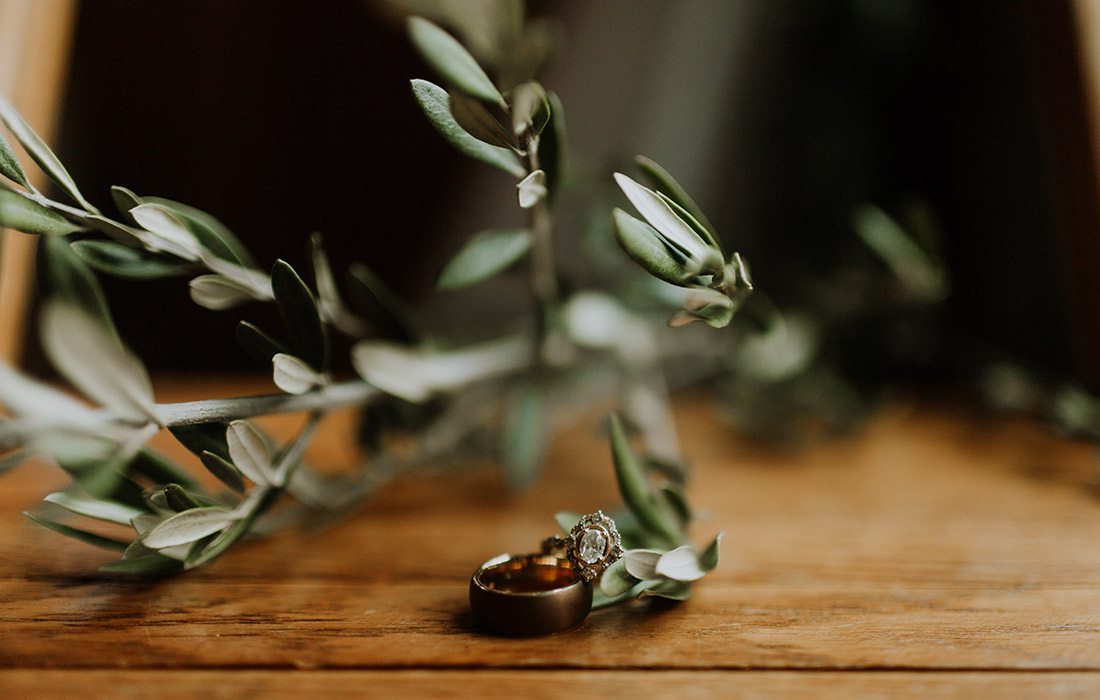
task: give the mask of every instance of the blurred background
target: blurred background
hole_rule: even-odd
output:
[[[727,245],[752,261],[756,284],[784,309],[796,309],[823,327],[821,354],[859,387],[895,382],[954,386],[991,358],[1008,358],[1100,391],[1100,216],[1091,100],[1090,37],[1100,33],[1092,0],[945,3],[913,0],[558,0],[530,2],[528,15],[545,19],[560,42],[542,82],[562,96],[572,161],[566,191],[558,204],[557,247],[565,271],[584,278],[576,242],[597,231],[609,235],[610,173],[643,152],[674,173],[708,213]],[[53,144],[91,201],[108,209],[111,184],[187,202],[225,220],[266,266],[279,257],[303,264],[308,232],[321,231],[337,269],[362,259],[416,304],[472,304],[470,297],[439,301],[431,288],[441,266],[475,230],[519,222],[510,180],[453,152],[425,121],[409,94],[408,79],[431,76],[403,35],[401,8],[380,0],[307,3],[264,0],[100,0],[74,4],[69,62],[59,93]],[[232,338],[236,317],[195,307],[180,280],[137,283],[103,279],[121,333],[154,370],[220,370],[253,367]],[[874,286],[885,265],[857,234],[853,216],[867,201],[885,210],[948,275],[950,293],[919,303],[893,303],[890,290]],[[26,334],[21,362],[33,370],[46,370],[31,332]],[[24,63],[44,62],[58,47],[24,46]]]

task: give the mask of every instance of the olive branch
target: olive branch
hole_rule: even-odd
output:
[[[612,455],[625,508],[616,515],[628,554],[603,577],[597,607],[651,595],[683,600],[694,582],[717,565],[719,537],[700,551],[687,542],[694,515],[685,496],[686,477],[672,425],[661,361],[685,350],[661,347],[649,315],[601,289],[563,294],[553,256],[552,200],[565,181],[565,132],[561,101],[535,80],[544,34],[513,11],[494,18],[499,41],[479,44],[485,52],[495,48],[494,81],[459,39],[427,18],[409,18],[409,39],[447,86],[413,79],[412,95],[434,128],[459,151],[515,178],[517,205],[527,213],[527,227],[476,233],[439,274],[440,289],[460,290],[524,263],[533,303],[531,330],[507,333],[455,348],[364,265],[353,264],[341,289],[318,235],[310,237],[310,283],[282,259],[262,270],[239,239],[212,215],[172,200],[111,188],[117,216],[107,216],[86,199],[60,161],[7,101],[0,100],[0,121],[67,202],[57,201],[33,187],[10,143],[0,136],[0,226],[40,236],[49,294],[40,317],[41,345],[58,373],[96,407],[0,364],[0,402],[12,415],[0,420],[1,472],[36,454],[53,460],[73,478],[72,485],[43,499],[73,516],[120,526],[110,531],[78,527],[44,512],[27,514],[34,522],[87,543],[122,553],[101,571],[147,577],[175,573],[210,563],[245,537],[287,520],[316,520],[347,513],[392,479],[427,463],[488,452],[501,460],[508,482],[521,489],[537,476],[557,413],[592,401],[593,389],[627,398],[624,422],[613,415],[610,424]],[[156,403],[149,373],[114,328],[97,273],[136,279],[187,277],[192,301],[217,312],[254,302],[273,303],[283,323],[278,332],[241,319],[235,334],[243,349],[268,368],[281,394],[169,404]],[[713,225],[671,175],[647,158],[637,162],[648,187],[621,173],[614,180],[640,217],[614,210],[615,235],[622,249],[654,278],[650,300],[679,300],[669,325],[727,326],[752,289],[747,266],[737,253],[725,254]],[[327,413],[345,406],[363,406],[364,461],[352,475],[323,476],[303,461],[306,448]],[[185,470],[145,444],[166,428],[224,488],[211,492]],[[280,444],[248,419],[288,411],[308,414],[298,435]],[[350,360],[360,378],[336,381],[329,349],[332,332],[354,340]],[[393,450],[394,436],[411,437],[415,449]],[[641,434],[643,455],[630,445],[628,427]],[[593,370],[611,375],[612,382],[588,382]]]

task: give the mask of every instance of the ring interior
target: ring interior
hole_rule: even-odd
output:
[[[501,563],[485,567],[476,574],[475,579],[478,584],[487,589],[511,594],[530,593],[540,593],[565,588],[581,580],[569,561],[552,555],[529,555],[510,559]]]

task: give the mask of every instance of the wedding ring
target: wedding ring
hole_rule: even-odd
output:
[[[613,563],[623,556],[621,537],[613,520],[599,511],[585,516],[576,523],[566,537],[551,536],[542,542],[542,552],[547,553],[560,549],[564,550],[569,561],[585,581],[592,583]]]
[[[555,536],[543,541],[541,554],[519,555],[502,554],[486,562],[473,573],[469,588],[470,607],[476,620],[484,628],[502,635],[539,635],[571,628],[582,623],[591,609],[593,593],[591,584],[614,562],[623,556],[620,536],[612,519],[597,511],[581,518],[565,537]],[[565,552],[564,558],[555,554],[558,549]]]
[[[531,554],[519,556],[503,554],[486,562],[473,573],[469,589],[469,600],[474,617],[481,626],[495,633],[512,636],[539,635],[572,628],[583,622],[591,609],[593,592],[591,586],[574,568],[570,561],[550,554]]]

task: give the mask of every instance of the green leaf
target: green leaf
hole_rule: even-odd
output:
[[[185,489],[177,484],[171,483],[164,486],[165,501],[170,508],[178,513],[189,510],[202,507],[203,505],[189,494]]]
[[[275,483],[275,477],[270,446],[262,434],[250,423],[244,420],[235,420],[229,424],[226,434],[227,443],[232,463],[247,477],[257,485],[269,485]]]
[[[648,224],[615,207],[613,211],[616,239],[627,255],[654,277],[673,284],[681,285],[693,275],[686,267],[684,257],[666,246],[657,231]]]
[[[685,526],[692,521],[692,511],[690,506],[682,489],[670,485],[666,485],[661,487],[659,492],[667,505],[677,516],[682,526]]]
[[[640,581],[627,571],[624,559],[619,559],[610,565],[601,576],[599,583],[599,589],[605,596],[614,597],[621,595],[630,589]]]
[[[705,576],[706,572],[700,565],[698,556],[693,548],[689,545],[683,545],[663,554],[656,564],[656,574],[674,580],[684,582],[690,582],[695,581]]]
[[[451,114],[459,126],[475,138],[492,145],[508,149],[514,148],[516,144],[511,135],[489,111],[482,102],[458,92],[450,92],[449,97],[449,105]]]
[[[664,552],[648,549],[632,549],[625,552],[622,560],[627,573],[640,580],[647,580],[657,578],[656,566]]]
[[[549,427],[543,397],[537,386],[529,383],[518,388],[512,395],[504,422],[502,452],[505,477],[511,487],[518,490],[528,487],[535,479],[545,458],[549,440]]]
[[[724,263],[720,250],[704,237],[690,224],[678,215],[667,199],[620,173],[615,173],[613,177],[622,191],[642,216],[660,235],[663,242],[685,257],[689,264],[693,266],[693,272],[710,272],[719,267]]]
[[[146,511],[119,503],[62,491],[51,493],[44,497],[44,501],[57,505],[73,513],[87,517],[128,526],[133,518],[144,513]]]
[[[221,531],[238,518],[234,512],[221,508],[197,508],[178,513],[165,520],[150,531],[143,538],[144,545],[152,549],[161,549],[191,542]]]
[[[58,214],[12,190],[0,187],[0,228],[8,228],[31,234],[51,236],[63,236],[83,230],[83,227],[73,224]]]
[[[217,274],[205,274],[194,278],[189,283],[189,291],[192,301],[198,305],[208,309],[217,311],[235,307],[255,299],[256,295],[250,287],[236,280]]]
[[[220,221],[206,212],[185,204],[161,197],[143,197],[144,201],[161,205],[172,211],[177,217],[183,221],[191,232],[206,249],[218,257],[246,267],[254,266],[254,262],[248,250],[232,231]]]
[[[270,489],[263,493],[260,499],[249,515],[235,522],[223,531],[198,552],[194,552],[187,557],[186,568],[191,569],[205,564],[215,559],[227,550],[239,539],[246,534],[257,516],[262,513],[277,499],[282,491],[278,489]]]
[[[238,342],[249,355],[266,366],[270,364],[274,356],[281,353],[289,353],[288,349],[281,343],[271,337],[252,323],[243,320],[238,323],[235,333]]]
[[[160,204],[146,202],[131,210],[130,214],[146,233],[141,234],[141,240],[148,247],[157,252],[164,252],[189,261],[198,261],[202,256],[203,247],[185,222],[171,209]]]
[[[642,591],[639,595],[639,599],[652,598],[661,598],[681,602],[690,598],[691,594],[691,584],[678,581],[669,580],[662,581],[657,585]]]
[[[130,212],[142,204],[145,203],[143,199],[127,188],[120,186],[112,186],[111,191],[112,199],[115,206],[122,218],[129,223],[136,224],[136,221]]]
[[[169,459],[149,448],[142,448],[127,467],[127,473],[140,475],[155,485],[171,483],[177,483],[187,488],[194,489],[198,488],[197,482],[179,468]]]
[[[25,187],[29,188],[29,184],[23,171],[19,161],[6,138],[0,133],[0,174],[17,183]]]
[[[681,536],[680,530],[670,519],[664,510],[657,506],[643,467],[633,453],[618,415],[612,414],[610,423],[612,452],[619,489],[624,501],[645,528],[669,544],[677,544]]]
[[[37,524],[74,539],[102,548],[118,551],[123,551],[127,548],[129,543],[112,538],[103,536],[69,526],[25,511],[24,515]]]
[[[295,356],[284,353],[278,353],[272,358],[273,372],[273,381],[278,388],[289,394],[302,394],[324,385],[324,378],[305,362]]]
[[[87,264],[101,272],[123,278],[139,280],[147,280],[182,275],[193,267],[173,259],[160,257],[116,242],[103,240],[80,240],[72,243],[71,248]]]
[[[16,468],[33,456],[32,450],[14,450],[0,456],[0,476]]]
[[[176,439],[194,455],[201,456],[203,452],[208,451],[223,458],[228,459],[229,455],[226,439],[226,431],[229,425],[220,421],[202,424],[173,426],[168,429]]]
[[[66,240],[59,238],[42,238],[40,244],[40,257],[42,261],[47,290],[50,299],[77,305],[112,333],[117,336],[104,293],[95,275],[87,264],[72,250],[70,245]]]
[[[720,532],[708,546],[699,556],[699,565],[706,571],[711,571],[715,569],[719,562],[719,552],[721,540],[725,534]]]
[[[411,41],[428,63],[447,81],[471,96],[490,102],[505,106],[503,97],[476,61],[458,41],[447,32],[426,19],[414,16],[409,18],[407,28]]]
[[[513,89],[511,98],[513,130],[517,138],[527,134],[537,136],[541,133],[549,121],[551,109],[547,95],[543,87],[536,80],[518,85]]]
[[[525,229],[485,230],[473,236],[460,251],[443,269],[437,281],[437,286],[442,289],[459,289],[489,278],[509,267],[525,255],[531,247],[532,240],[529,230]]]
[[[422,110],[434,128],[458,150],[468,156],[504,171],[516,177],[523,177],[527,172],[515,152],[477,139],[460,126],[450,111],[450,102],[446,90],[425,80],[416,79],[411,81],[413,94]]]
[[[293,354],[309,363],[316,370],[320,372],[325,370],[327,362],[327,340],[322,320],[313,294],[290,265],[284,261],[278,260],[273,267],[271,279],[272,289],[281,317],[291,339]]]
[[[151,382],[144,366],[139,359],[120,343],[115,335],[84,310],[67,302],[51,301],[43,307],[41,325],[42,345],[55,368],[87,397],[127,419],[143,423],[147,421],[158,422]]]
[[[563,108],[560,100],[554,92],[548,92],[547,97],[550,107],[549,122],[540,136],[537,149],[539,165],[546,174],[546,185],[548,192],[548,198],[553,199],[561,185],[565,162],[565,121]]]
[[[205,451],[200,454],[201,462],[207,470],[229,488],[239,493],[244,493],[245,487],[242,475],[235,465],[221,456],[209,451]]]
[[[172,559],[159,554],[155,554],[134,559],[124,559],[101,566],[98,570],[105,573],[121,574],[142,577],[162,577],[177,573],[183,570],[183,562]]]
[[[86,210],[92,212],[97,211],[81,194],[72,178],[56,156],[8,101],[0,97],[0,118],[34,161],[49,178],[63,191]]]
[[[662,192],[656,192],[657,196],[663,200],[677,216],[689,225],[700,237],[716,250],[721,251],[721,247],[716,238],[707,227],[706,227],[692,214]]]
[[[709,232],[708,234],[713,240],[716,230],[697,204],[669,172],[654,161],[640,155],[635,157],[635,162],[643,172],[652,188],[670,199],[693,217]]]
[[[415,342],[420,335],[416,328],[413,312],[373,271],[360,263],[355,263],[348,270],[348,299],[368,320],[381,336],[400,342],[407,343]]]

